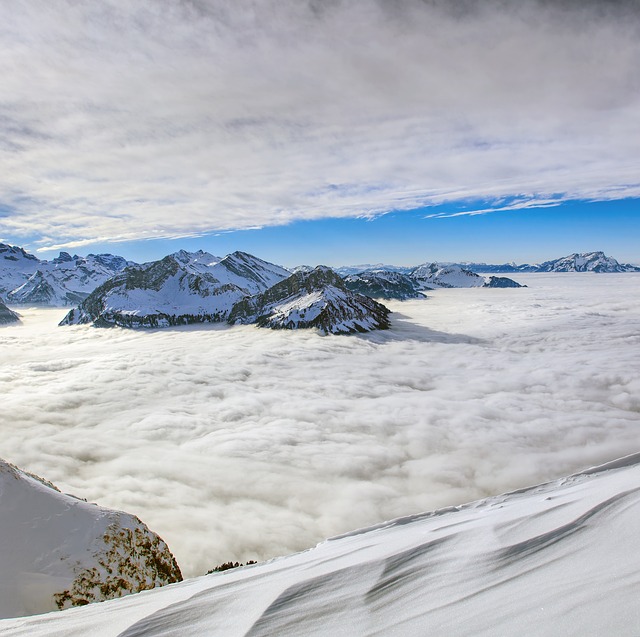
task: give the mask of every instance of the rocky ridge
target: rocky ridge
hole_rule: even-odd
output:
[[[340,334],[370,331],[374,329],[385,329],[389,327],[389,310],[383,305],[366,296],[350,291],[340,276],[328,267],[319,266],[310,272],[299,271],[260,294],[244,299],[235,305],[228,318],[231,323],[255,324],[261,327],[276,329],[316,328],[324,333]]]
[[[19,315],[11,310],[0,300],[0,325],[5,325],[15,323],[20,321]]]
[[[379,269],[377,270],[369,270],[345,276],[343,280],[346,287],[353,292],[357,292],[373,298],[404,300],[415,298],[423,298],[424,296],[419,290],[419,285],[416,280],[407,275],[397,271]]]
[[[59,256],[49,261],[41,260],[18,247],[0,244],[0,294],[4,295],[7,302],[12,304],[54,306],[67,306],[77,304],[89,295],[95,288],[131,263],[119,256],[107,254],[90,254],[86,257],[72,256],[66,252],[60,252]]]
[[[97,288],[76,308],[71,310],[60,325],[92,323],[97,326],[152,327],[226,321],[234,305],[243,298],[262,292],[290,275],[289,271],[243,252],[235,252],[221,259],[203,252],[191,253],[180,251],[157,261],[129,267]]]

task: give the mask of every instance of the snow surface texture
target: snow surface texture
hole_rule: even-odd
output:
[[[34,614],[113,598],[182,580],[180,571],[165,542],[132,515],[99,507],[60,492],[49,482],[27,474],[0,459],[0,618]]]
[[[232,310],[229,317],[229,323],[256,324],[260,327],[268,327],[274,329],[318,328],[324,334],[345,334],[370,331],[376,329],[387,329],[389,325],[389,310],[383,305],[366,296],[348,290],[340,276],[325,266],[319,266],[309,272],[299,271],[260,294],[248,298],[238,303]]]
[[[6,637],[201,637],[334,636],[339,637],[413,635],[493,637],[568,635],[634,637],[640,634],[640,607],[637,596],[640,585],[640,555],[636,547],[640,533],[640,453],[564,479],[472,503],[387,522],[323,542],[314,549],[257,566],[204,577],[144,594],[42,617],[0,621],[0,632]]]
[[[186,576],[202,574],[221,562],[271,558],[308,547],[330,536],[391,518],[476,499],[557,477],[637,450],[640,428],[640,277],[635,273],[603,275],[584,274],[519,274],[524,289],[445,289],[430,291],[428,300],[385,303],[393,310],[390,329],[342,338],[325,338],[310,330],[281,331],[220,324],[145,331],[97,330],[86,326],[56,327],[65,310],[24,310],[22,324],[0,329],[0,388],[4,413],[0,428],[4,458],[51,480],[64,490],[110,507],[135,513],[167,541]]]
[[[69,312],[61,324],[65,325],[93,323],[99,326],[148,327],[164,327],[189,323],[218,322],[226,319],[234,305],[246,296],[261,292],[291,275],[287,270],[246,253],[236,252],[221,259],[201,251],[194,253],[179,251],[160,260],[139,266],[128,268],[93,291],[80,305]]]
[[[9,304],[24,304],[50,306],[67,306],[79,303],[96,287],[130,264],[121,257],[108,254],[90,254],[86,257],[72,256],[62,251],[58,257],[50,261],[42,261],[18,247],[0,244],[0,294],[4,294]]]

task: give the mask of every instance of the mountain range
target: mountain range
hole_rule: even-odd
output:
[[[61,306],[76,305],[89,295],[95,288],[131,263],[121,257],[108,254],[90,254],[86,257],[72,256],[66,252],[62,252],[52,261],[41,260],[18,247],[0,243],[0,295],[10,304]]]
[[[191,252],[181,250],[157,261],[137,264],[111,254],[91,254],[81,257],[64,252],[50,261],[43,261],[19,247],[0,244],[0,294],[7,305],[75,306],[61,324],[92,323],[99,326],[156,327],[201,322],[248,322],[252,316],[256,325],[274,327],[319,327],[326,333],[374,329],[388,324],[388,311],[371,304],[371,298],[402,300],[423,297],[425,291],[441,288],[472,287],[523,287],[507,277],[481,276],[477,272],[621,272],[640,271],[639,267],[621,263],[601,252],[574,254],[533,266],[527,264],[427,263],[411,268],[380,264],[342,267],[335,270],[343,278],[340,282],[324,268],[323,274],[309,266],[299,266],[290,270],[239,251],[221,258],[203,251]],[[14,322],[17,318],[6,305],[0,312],[0,323]],[[264,298],[257,298],[292,275],[298,278]],[[316,281],[315,298],[310,297],[309,281]],[[347,293],[369,297],[369,301],[348,297]],[[305,283],[298,275],[309,275],[315,272]],[[319,281],[333,276],[333,283]],[[243,307],[232,313],[238,303]]]
[[[0,617],[12,617],[46,612],[113,598],[179,581],[182,577],[178,565],[163,540],[149,529],[135,516],[97,506],[61,492],[49,482],[0,460]]]
[[[607,256],[601,251],[583,253],[574,253],[570,255],[538,264],[519,264],[514,263],[494,264],[471,262],[441,262],[437,264],[441,267],[447,267],[456,266],[477,273],[515,273],[522,272],[526,273],[543,272],[584,272],[607,273],[640,272],[640,266],[619,263],[616,259]],[[384,265],[366,265],[344,266],[336,268],[337,272],[344,276],[382,269],[406,274],[410,274],[422,265],[409,267]]]
[[[601,251],[583,253],[574,253],[570,255],[538,264],[517,264],[513,263],[503,264],[469,263],[462,263],[458,264],[465,268],[478,273],[506,273],[529,272],[537,273],[546,272],[583,272],[606,273],[640,272],[640,266],[619,263],[616,259],[607,256]]]

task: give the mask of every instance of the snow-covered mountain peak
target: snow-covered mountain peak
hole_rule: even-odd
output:
[[[539,264],[535,270],[539,272],[585,272],[608,273],[634,271],[640,271],[640,268],[626,264],[620,264],[615,258],[606,256],[604,252],[600,251],[583,253],[574,253],[564,257]]]
[[[194,253],[179,251],[156,261],[137,266],[129,267],[93,291],[86,300],[68,314],[61,324],[93,323],[99,325],[118,325],[126,327],[158,327],[200,322],[216,322],[226,320],[233,305],[243,298],[261,292],[290,275],[285,269],[247,254],[238,252],[221,259],[202,251]]]
[[[4,294],[10,303],[61,306],[77,304],[98,286],[130,263],[121,257],[108,254],[90,254],[86,257],[72,256],[67,252],[60,252],[59,256],[49,261],[41,260],[17,247],[0,244],[0,294]]]
[[[231,278],[230,282],[239,283],[238,279],[244,280],[244,285],[252,294],[264,291],[276,283],[290,276],[291,273],[286,269],[282,267],[263,260],[248,253],[240,251],[236,251],[224,257],[218,264],[221,268],[225,268],[228,272]],[[233,277],[239,278],[233,281]]]
[[[435,262],[424,264],[415,268],[410,275],[423,289],[436,288],[471,287],[482,287],[485,282],[484,278],[458,265],[443,265]]]
[[[348,289],[375,298],[404,300],[412,298],[419,298],[425,296],[418,291],[420,287],[414,279],[400,272],[380,269],[366,271],[356,274],[347,275],[343,280]]]
[[[361,332],[389,327],[388,315],[389,311],[385,306],[366,296],[349,291],[342,279],[336,272],[325,266],[318,266],[309,272],[299,271],[270,288],[265,292],[240,301],[233,309],[228,320],[233,323],[255,323],[259,326],[282,329],[317,328],[326,334],[331,333],[335,334]]]

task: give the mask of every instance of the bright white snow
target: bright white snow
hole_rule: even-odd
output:
[[[51,485],[0,460],[0,618],[43,613],[77,603],[118,597],[134,591],[149,589],[178,579],[179,573],[165,543],[133,515],[100,507],[59,492]],[[159,565],[167,569],[159,572]]]
[[[636,547],[640,533],[640,453],[607,466],[547,484],[461,506],[400,519],[323,542],[313,550],[252,567],[200,578],[131,597],[46,616],[0,622],[3,637],[227,637],[374,636],[495,637],[564,635],[634,637],[640,634],[640,555]]]
[[[527,289],[446,289],[429,292],[430,299],[391,303],[391,330],[349,337],[321,337],[314,331],[271,331],[248,326],[202,326],[144,332],[87,327],[56,327],[65,311],[21,309],[24,325],[0,329],[0,391],[4,401],[0,431],[5,459],[51,480],[64,490],[137,515],[166,540],[187,576],[200,574],[224,561],[268,558],[306,548],[327,537],[387,519],[471,500],[553,478],[636,451],[640,433],[640,276],[633,274],[596,275],[590,273],[517,275]]]

